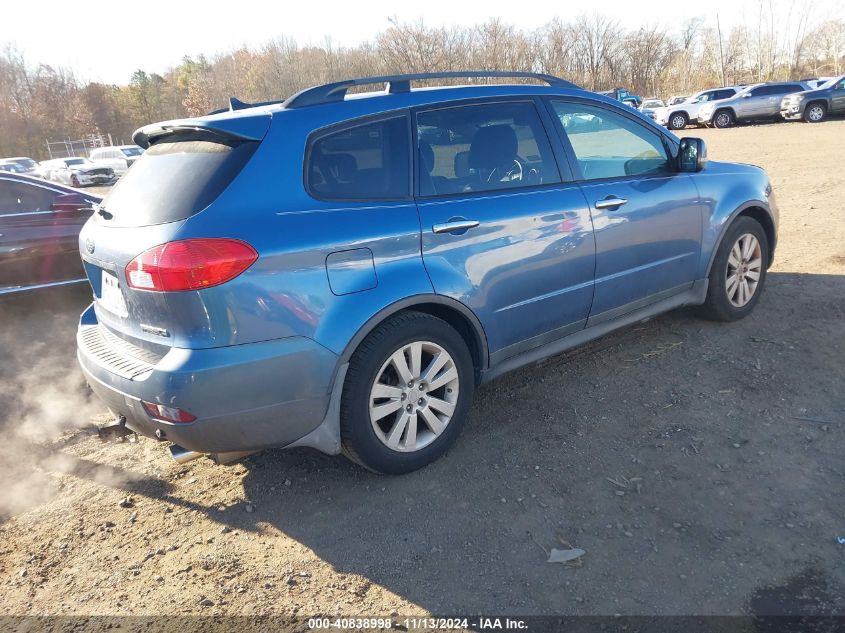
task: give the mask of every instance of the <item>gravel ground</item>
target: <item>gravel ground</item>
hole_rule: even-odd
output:
[[[837,158],[845,132],[845,120],[812,125],[798,123],[686,132],[706,138],[711,158],[760,164],[768,169],[782,210],[780,245],[761,300],[753,316],[734,324],[710,324],[682,310],[621,331],[585,347],[507,376],[478,390],[470,422],[448,457],[417,473],[395,478],[375,476],[344,460],[307,450],[269,451],[225,468],[204,460],[178,466],[154,440],[101,445],[90,423],[105,420],[101,406],[86,395],[74,359],[75,318],[88,300],[84,288],[0,303],[0,420],[6,452],[0,460],[4,482],[0,496],[0,614],[317,614],[372,615],[442,613],[633,614],[845,613],[845,514],[845,389],[845,170]],[[547,550],[570,545],[587,551],[577,565],[547,564]]]

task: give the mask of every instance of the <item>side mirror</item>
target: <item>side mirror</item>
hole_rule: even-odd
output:
[[[69,194],[62,194],[55,197],[51,205],[51,210],[58,212],[64,212],[68,213],[92,209],[91,204],[80,194],[74,192]]]
[[[703,169],[707,161],[707,152],[705,143],[703,139],[690,137],[681,138],[678,156],[678,169],[682,172],[698,172]]]

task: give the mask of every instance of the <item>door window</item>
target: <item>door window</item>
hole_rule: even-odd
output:
[[[406,198],[410,196],[410,151],[408,121],[404,115],[372,122],[353,125],[321,136],[313,141],[307,153],[307,187],[310,194],[318,198],[333,200],[384,199]]]
[[[607,109],[574,102],[553,101],[553,108],[571,145],[583,178],[589,180],[624,177],[671,172],[669,156],[659,134],[620,114]]]
[[[560,183],[560,176],[544,128],[533,102],[497,102],[446,108],[421,112],[417,116],[419,190],[421,196],[427,196],[499,190],[556,183]]]
[[[35,186],[0,179],[0,216],[12,214],[40,211],[49,211],[56,194],[52,191]]]

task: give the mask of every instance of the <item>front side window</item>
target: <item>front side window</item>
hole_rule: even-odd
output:
[[[420,112],[417,116],[419,190],[421,196],[444,195],[507,189],[556,183],[560,183],[560,176],[543,126],[533,102],[502,102],[461,106]]]
[[[307,185],[309,192],[317,198],[340,200],[407,198],[410,194],[410,155],[408,121],[404,115],[372,122],[355,125],[318,137],[312,144],[307,156]]]
[[[589,180],[657,174],[671,172],[669,156],[659,134],[624,116],[610,110],[580,103],[552,101],[553,108],[573,149],[583,179]]]

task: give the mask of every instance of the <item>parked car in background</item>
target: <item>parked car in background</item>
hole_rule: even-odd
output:
[[[80,229],[91,215],[93,207],[101,201],[100,197],[24,175],[0,172],[0,295],[25,290],[86,281],[78,250],[78,238]]]
[[[653,119],[655,118],[654,112],[658,109],[665,107],[665,103],[659,99],[652,98],[648,99],[645,99],[639,109],[644,114],[649,117]]]
[[[671,96],[666,103],[667,107],[668,106],[676,105],[685,101],[690,97],[687,95],[678,95],[674,96]]]
[[[419,74],[349,80],[303,90],[282,103],[253,106],[237,102],[220,114],[144,126],[133,139],[148,150],[117,184],[80,234],[79,247],[95,300],[80,318],[77,340],[79,365],[92,389],[119,417],[119,427],[172,442],[174,454],[184,461],[211,452],[221,461],[271,446],[310,446],[331,454],[344,453],[373,471],[401,474],[421,467],[448,451],[466,422],[476,385],[669,309],[697,304],[705,317],[729,322],[749,315],[760,297],[775,247],[778,213],[766,172],[750,165],[707,162],[703,140],[677,137],[625,105],[546,74],[480,72]],[[432,86],[434,80],[469,76],[531,78],[549,85]],[[347,90],[375,84],[380,90],[346,99]],[[426,89],[411,89],[414,81],[427,81]]]
[[[117,146],[96,148],[90,152],[89,158],[92,162],[102,166],[110,167],[116,175],[121,175],[126,172],[131,165],[143,154],[143,149],[135,145],[125,145],[123,146]]]
[[[71,157],[44,161],[39,166],[39,174],[45,179],[76,187],[107,184],[114,180],[115,174],[112,168],[96,164],[86,158]]]
[[[802,119],[814,123],[822,121],[830,114],[845,114],[845,75],[829,79],[829,80],[816,89],[791,94],[784,97],[781,102],[780,112],[782,117],[787,120]]]
[[[781,103],[784,96],[788,94],[805,91],[809,89],[806,83],[800,82],[774,82],[750,85],[744,88],[733,97],[707,103],[699,109],[699,124],[712,125],[718,128],[725,128],[740,122],[780,119]]]
[[[628,90],[620,87],[610,90],[597,93],[622,102],[637,110],[642,103],[642,97],[636,95],[630,94]]]
[[[0,162],[0,172],[19,173],[19,174],[26,173],[26,169],[21,165],[17,163],[13,162]]]
[[[656,122],[673,130],[684,129],[689,123],[698,123],[699,109],[707,103],[732,97],[740,90],[736,87],[724,87],[700,91],[681,103],[654,110],[654,118]]]
[[[30,174],[36,171],[38,164],[36,161],[28,157],[12,157],[10,158],[0,159],[0,170],[16,173]]]

